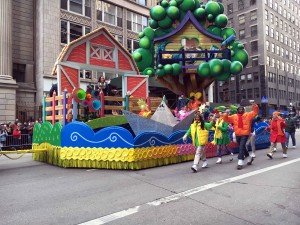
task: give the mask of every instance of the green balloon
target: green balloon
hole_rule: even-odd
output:
[[[176,63],[174,63],[173,65],[172,63],[173,71],[173,75],[179,75],[180,74],[182,69],[180,64]]]
[[[169,6],[177,6],[177,2],[174,0],[172,0],[169,2]]]
[[[178,7],[181,3],[182,5],[183,0],[175,0],[177,4]]]
[[[157,69],[156,73],[158,77],[161,77],[165,75],[164,69]]]
[[[149,27],[146,27],[143,32],[145,36],[147,36],[151,41],[154,37],[154,30]]]
[[[84,90],[80,89],[81,90],[78,90],[77,94],[77,98],[82,101],[86,98],[86,92]]]
[[[231,76],[230,72],[226,72],[228,73],[224,73],[215,77],[215,80],[221,81],[225,81],[226,80]]]
[[[221,29],[218,27],[214,27],[211,29],[211,33],[218,36],[221,36]]]
[[[172,65],[168,64],[167,63],[164,67],[164,71],[166,75],[169,75],[173,73],[173,69]]]
[[[223,14],[218,15],[215,19],[215,22],[216,26],[220,27],[218,28],[222,28],[226,27],[228,20],[227,16]]]
[[[157,5],[153,7],[152,7],[150,11],[150,14],[151,18],[158,21],[162,19],[166,16],[166,12],[164,8],[162,6],[158,5]]]
[[[139,38],[143,38],[145,36],[144,32],[140,32],[138,35]]]
[[[223,4],[218,2],[218,3],[220,7],[220,14],[224,13],[224,5]]]
[[[175,6],[171,6],[169,7],[168,7],[167,11],[167,15],[172,19],[177,19],[179,16],[179,9]]]
[[[185,12],[189,11],[193,11],[195,8],[195,0],[182,0],[184,1],[180,4],[179,8]]]
[[[239,74],[243,69],[243,66],[241,62],[237,61],[233,61],[231,64],[230,73],[231,73],[235,75]]]
[[[244,50],[244,45],[242,44],[240,44],[239,43],[238,48],[242,50],[243,48]]]
[[[219,13],[220,15],[221,10],[220,7],[218,3],[213,1],[209,1],[205,6],[205,10],[207,15],[212,14],[215,18]]]
[[[201,19],[205,17],[205,9],[201,8],[197,8],[194,12],[194,16],[198,19]]]
[[[149,26],[153,29],[157,29],[159,26],[157,21],[152,19],[149,21]]]
[[[167,29],[171,27],[174,21],[169,17],[168,16],[164,16],[166,17],[162,20],[158,21],[159,26],[164,29]]]
[[[156,67],[159,69],[163,69],[163,65],[161,64],[160,64]]]
[[[165,8],[167,8],[169,6],[169,2],[167,0],[163,0],[161,3],[161,6]]]
[[[241,50],[237,48],[238,49],[233,49],[234,53],[234,54],[231,59],[233,61],[238,61],[242,63],[245,68],[248,63],[248,52],[247,54],[246,50]]]
[[[221,33],[222,36],[224,40],[228,38],[229,36],[234,35],[236,36],[236,33],[233,28],[230,28],[226,27],[228,28],[224,28]]]
[[[223,73],[223,65],[221,60],[217,59],[213,59],[209,61],[210,71],[211,75],[213,76],[217,76]]]
[[[214,15],[212,14],[208,14],[207,19],[210,21],[214,20]]]
[[[231,61],[227,59],[223,59],[222,61],[223,65],[223,68],[225,73],[230,72],[231,65]]]
[[[210,75],[210,67],[208,63],[206,62],[204,62],[200,64],[197,69],[197,74],[201,77],[209,77]]]
[[[143,71],[144,70],[148,67],[153,63],[153,55],[150,50],[142,48],[139,48],[135,50],[132,55],[133,55],[133,58],[138,52],[141,56],[141,60],[140,61],[136,61],[136,63],[139,69],[139,71]]]
[[[151,43],[150,39],[146,36],[144,37],[141,39],[140,38],[139,44],[140,48],[149,49],[151,44]]]
[[[145,69],[142,74],[144,75],[148,75],[150,77],[155,75],[155,71],[154,68],[150,67],[149,67]]]
[[[134,59],[136,62],[140,62],[142,60],[142,56],[140,52],[134,52],[132,55]]]

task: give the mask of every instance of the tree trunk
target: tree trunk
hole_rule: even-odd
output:
[[[184,74],[183,79],[183,85],[179,80],[179,76],[174,76],[168,75],[161,77],[157,77],[156,80],[169,90],[178,95],[184,94],[185,96],[189,97],[190,93],[193,92],[195,93],[200,92],[202,95],[200,99],[199,100],[203,102],[207,101],[204,91],[214,80],[214,78],[212,77],[204,78],[200,77],[196,74]]]

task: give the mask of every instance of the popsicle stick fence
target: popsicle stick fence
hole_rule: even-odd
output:
[[[60,121],[63,125],[66,125],[67,121],[67,117],[66,116],[68,109],[68,99],[71,98],[70,95],[66,95],[68,94],[66,90],[65,90],[62,95],[57,96],[55,90],[52,97],[48,97],[44,96],[43,99],[43,121],[51,121],[52,125],[54,125],[56,121]],[[51,112],[51,115],[47,116],[47,112]],[[50,104],[47,103],[51,103],[51,106],[47,106],[50,105]]]

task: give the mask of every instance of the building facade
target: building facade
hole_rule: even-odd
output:
[[[51,1],[47,0],[0,0],[0,43],[1,47],[0,54],[0,121],[14,121],[17,117],[20,121],[35,120],[41,116],[41,109],[42,99],[49,91],[52,85],[56,83],[56,76],[52,75],[54,65],[64,45],[100,27],[105,27],[126,48],[131,52],[138,47],[138,34],[148,25],[149,9],[156,4],[156,0],[120,0],[116,1],[104,0],[55,0]],[[100,73],[93,71],[80,71],[80,80],[83,86],[92,83],[96,83],[99,77],[103,75],[108,79],[118,76],[118,74],[112,74],[104,71]]]
[[[225,103],[239,103],[243,99],[254,99],[261,104],[263,111],[268,112],[268,109],[280,109],[284,110],[291,105],[299,108],[300,96],[300,68],[299,64],[300,60],[300,45],[299,36],[300,4],[300,0],[265,0],[261,1],[255,0],[227,0],[223,2],[225,9],[225,13],[229,19],[228,26],[233,27],[237,34],[237,40],[245,45],[249,55],[249,62],[247,66],[240,75],[233,76],[228,80],[224,82],[217,82],[215,86],[215,101]]]

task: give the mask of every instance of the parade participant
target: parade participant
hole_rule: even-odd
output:
[[[256,149],[255,147],[255,143],[256,135],[255,131],[257,128],[258,123],[262,120],[261,119],[259,116],[257,116],[252,120],[251,125],[251,130],[250,134],[246,143],[246,147],[248,148],[249,143],[251,146],[251,151],[252,151],[251,155],[254,159],[256,157],[255,154]]]
[[[181,110],[179,112],[175,113],[176,117],[177,117],[178,121],[181,121],[189,115],[191,113],[188,111],[188,107],[187,106],[183,106]]]
[[[104,93],[105,96],[108,96],[110,91],[110,81],[107,82],[107,80],[106,82],[104,76],[101,76],[101,78],[100,76],[97,84],[97,88]]]
[[[228,133],[228,123],[223,121],[222,114],[223,114],[221,111],[216,114],[215,131],[214,135],[214,139],[212,143],[217,145],[217,151],[218,159],[216,163],[217,164],[221,164],[222,162],[222,148],[227,152],[225,153],[230,153],[230,161],[234,160],[233,159],[233,153],[225,146],[230,143],[230,139]]]
[[[210,113],[211,113],[209,108],[211,108],[207,105],[205,105],[205,107],[202,112],[205,122],[208,122],[209,120]]]
[[[206,158],[206,156],[204,150],[204,146],[208,143],[209,131],[207,130],[210,130],[214,124],[214,123],[213,119],[210,123],[205,123],[204,120],[203,115],[198,112],[197,112],[195,116],[194,122],[191,125],[189,129],[183,137],[183,141],[185,142],[186,141],[188,136],[191,136],[193,145],[197,147],[197,149],[195,155],[193,164],[191,168],[193,172],[197,172],[198,170],[198,166],[200,159],[200,157],[203,162],[202,168],[206,168],[208,164]]]
[[[286,137],[284,131],[285,126],[286,128],[286,124],[284,120],[279,116],[280,114],[280,112],[273,112],[273,116],[271,122],[270,121],[270,126],[265,129],[270,131],[270,140],[271,144],[268,154],[267,152],[267,156],[271,159],[273,159],[274,149],[276,143],[281,143],[283,151],[283,158],[287,158],[287,148],[285,142],[286,144]]]
[[[296,148],[296,142],[295,135],[296,127],[296,123],[299,117],[300,116],[297,116],[291,117],[296,114],[292,112],[290,112],[285,120],[285,122],[287,125],[285,128],[285,134],[287,139],[286,144],[287,149],[289,144],[289,140],[290,136],[292,140],[292,147],[295,148]]]
[[[246,142],[250,133],[252,119],[258,114],[259,108],[254,102],[253,100],[252,100],[248,103],[253,104],[251,112],[245,112],[245,108],[243,106],[239,106],[237,110],[237,114],[231,115],[229,115],[229,110],[227,110],[225,114],[224,112],[223,118],[225,122],[233,123],[235,133],[237,142],[239,146],[238,162],[237,169],[239,170],[243,168],[245,158],[249,158],[248,159],[247,165],[251,165],[254,159],[253,157],[249,157],[249,153],[246,148]]]
[[[191,96],[188,104],[188,107],[190,111],[197,110],[198,108],[201,104],[201,102],[199,100],[195,99],[195,96]]]

